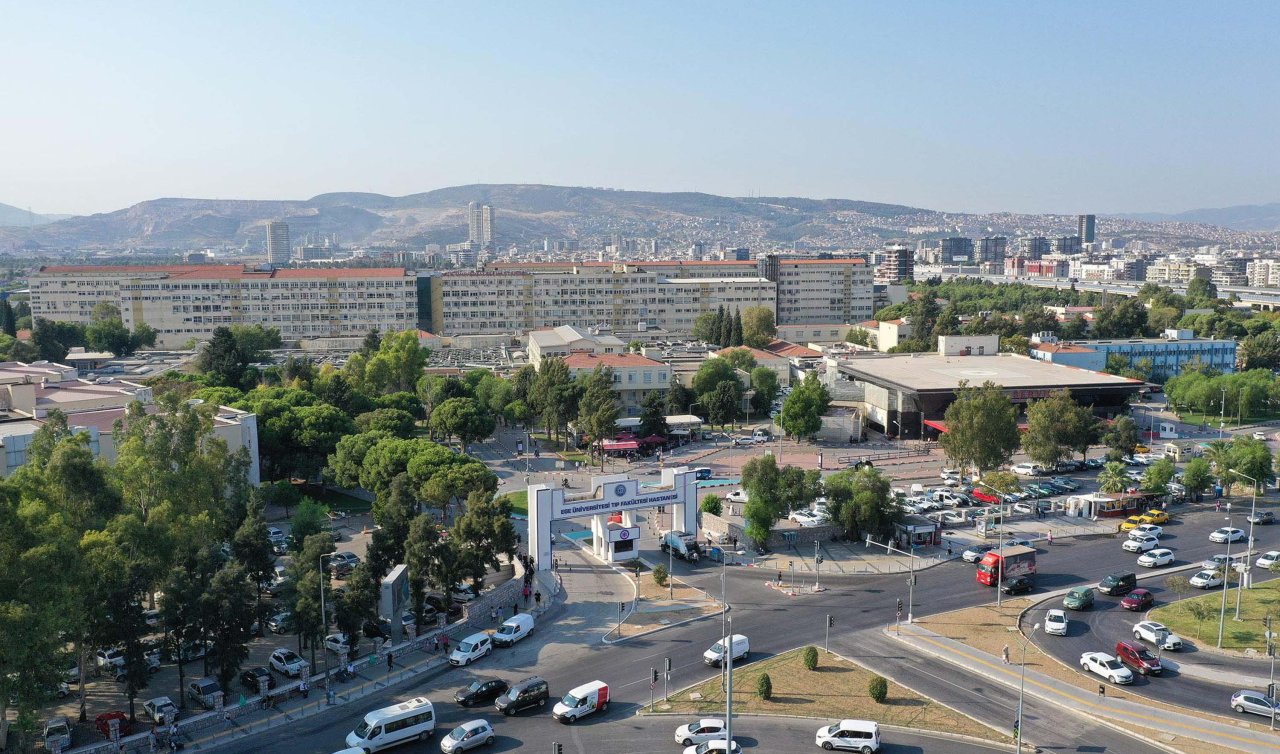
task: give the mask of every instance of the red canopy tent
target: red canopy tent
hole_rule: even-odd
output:
[[[663,444],[667,441],[665,437],[657,435],[652,435],[638,441],[642,444],[649,445],[656,445]]]

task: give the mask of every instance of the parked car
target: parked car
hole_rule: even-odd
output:
[[[187,688],[187,697],[200,706],[206,709],[213,709],[215,705],[213,695],[223,691],[215,678],[203,678],[189,682]]]
[[[1138,557],[1137,564],[1144,567],[1154,567],[1168,565],[1173,563],[1175,559],[1173,551],[1166,548],[1158,548],[1147,551]]]
[[[265,679],[268,689],[276,688],[276,680],[269,670],[263,666],[254,666],[241,672],[239,677],[242,685],[254,693],[258,693],[260,688],[260,679]]]
[[[730,502],[737,503],[746,503],[749,499],[748,493],[743,489],[737,489],[727,495],[725,499]]]
[[[1046,612],[1044,625],[1046,633],[1050,635],[1066,636],[1068,632],[1069,622],[1065,612],[1060,609],[1051,609]]]
[[[1221,527],[1210,534],[1209,538],[1211,542],[1219,543],[1236,542],[1242,541],[1245,537],[1245,532],[1240,529],[1232,527]]]
[[[342,577],[350,574],[360,562],[359,557],[350,552],[337,552],[329,556],[328,564],[331,572],[335,577]]]
[[[1259,556],[1255,562],[1256,566],[1261,569],[1269,569],[1274,565],[1280,561],[1280,551],[1275,550],[1268,551]]]
[[[1080,662],[1082,669],[1100,676],[1110,682],[1123,685],[1132,683],[1134,679],[1132,672],[1113,656],[1102,652],[1088,652],[1081,655]]]
[[[1200,564],[1202,569],[1224,570],[1229,566],[1239,571],[1246,560],[1248,554],[1244,553],[1234,553],[1228,556],[1225,552],[1206,559]]]
[[[131,725],[128,714],[120,710],[113,710],[97,715],[94,719],[94,725],[97,731],[102,735],[109,738],[111,735],[111,720],[117,720],[118,732],[121,737],[129,736],[131,729]]]
[[[1154,595],[1147,589],[1139,588],[1132,591],[1123,598],[1120,603],[1121,607],[1128,610],[1137,611],[1143,611],[1151,608],[1154,603]]]
[[[161,696],[145,701],[142,706],[144,714],[156,723],[166,723],[175,720],[179,711],[177,706],[168,696]]]
[[[819,518],[811,512],[807,510],[797,510],[791,512],[788,516],[788,520],[798,523],[802,526],[816,526],[821,522]]]
[[[1268,437],[1265,431],[1258,430],[1252,433],[1253,439],[1261,441],[1267,441]]]
[[[324,645],[327,650],[344,657],[350,652],[350,641],[348,637],[345,633],[333,633],[325,637],[324,641]]]
[[[508,691],[509,685],[506,681],[498,679],[480,679],[473,682],[455,692],[454,701],[464,707],[491,702]]]
[[[1170,631],[1161,623],[1154,621],[1144,621],[1134,624],[1133,635],[1135,639],[1146,641],[1167,651],[1176,651],[1182,649],[1183,643],[1180,637]]]
[[[1166,524],[1170,519],[1168,513],[1159,509],[1152,509],[1138,516],[1142,524]]]
[[[1009,470],[1013,473],[1022,476],[1037,476],[1043,473],[1044,469],[1037,464],[1027,463],[1020,463],[1012,466]]]
[[[271,668],[289,677],[297,677],[307,665],[307,661],[290,649],[284,648],[278,648],[271,653],[269,661]]]
[[[1229,706],[1238,713],[1250,713],[1270,717],[1275,717],[1280,714],[1280,703],[1270,697],[1266,696],[1265,692],[1257,692],[1245,690],[1241,690],[1232,695]]]
[[[278,634],[290,633],[292,631],[293,615],[291,611],[285,610],[275,615],[268,619],[267,624],[268,629],[272,632]]]
[[[476,719],[460,724],[442,738],[440,748],[444,754],[470,750],[482,746],[491,745],[496,739],[495,731],[485,719]]]

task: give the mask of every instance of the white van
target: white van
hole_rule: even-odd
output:
[[[492,639],[488,633],[480,632],[471,635],[459,642],[449,657],[450,664],[454,666],[465,666],[491,653],[493,646]]]
[[[415,739],[425,740],[433,734],[435,725],[433,703],[424,697],[416,697],[400,704],[372,711],[366,714],[358,727],[345,738],[347,746],[367,754]]]
[[[72,732],[68,719],[64,716],[56,716],[48,719],[45,724],[42,737],[46,749],[52,750],[56,742],[64,750],[70,749],[72,742]]]
[[[725,646],[728,642],[732,648],[732,658],[735,663],[749,655],[750,647],[748,637],[740,634],[734,634],[729,642],[724,639],[720,640],[704,653],[704,662],[709,665],[718,667],[725,662]]]
[[[597,680],[572,689],[565,697],[553,707],[553,717],[562,723],[568,724],[597,711],[606,711],[609,698],[609,687],[603,682]]]
[[[878,724],[873,721],[846,719],[836,724],[819,728],[816,735],[815,744],[827,750],[837,749],[855,751],[861,754],[869,754],[880,750],[880,737]]]
[[[492,638],[494,645],[501,647],[510,647],[533,632],[534,626],[534,619],[530,614],[520,613],[506,620],[498,629]]]

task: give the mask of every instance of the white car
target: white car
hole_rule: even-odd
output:
[[[1046,613],[1044,625],[1046,634],[1061,636],[1066,636],[1068,631],[1069,621],[1064,610],[1058,609],[1051,609]]]
[[[686,747],[715,740],[722,740],[726,738],[727,734],[724,720],[711,718],[705,718],[680,726],[675,730],[674,739],[676,743]]]
[[[465,751],[482,746],[491,745],[495,740],[495,732],[489,722],[483,719],[476,719],[462,723],[442,738],[440,748],[444,754]]]
[[[757,442],[755,438],[749,436],[747,437],[736,437],[734,440],[734,445],[739,446],[749,446],[757,444]]]
[[[1165,650],[1177,651],[1184,647],[1181,638],[1169,631],[1163,624],[1153,621],[1144,621],[1135,624],[1133,628],[1133,635],[1135,639],[1144,640],[1155,645],[1160,646]]]
[[[1132,538],[1139,535],[1144,535],[1159,538],[1163,533],[1163,527],[1153,524],[1141,524],[1129,531],[1129,536]]]
[[[334,633],[325,637],[324,644],[326,649],[345,657],[350,652],[350,643],[346,633]]]
[[[1113,683],[1122,685],[1133,683],[1133,673],[1113,656],[1102,652],[1089,652],[1081,655],[1080,662],[1082,669],[1100,676]]]
[[[1211,589],[1217,587],[1222,586],[1223,580],[1221,573],[1217,571],[1203,570],[1191,577],[1189,581],[1190,585],[1197,588],[1206,589]]]
[[[1168,565],[1174,562],[1175,557],[1172,550],[1165,548],[1157,548],[1144,553],[1137,559],[1137,564],[1146,567],[1155,567]]]
[[[1019,463],[1011,467],[1010,471],[1015,474],[1022,476],[1036,476],[1042,473],[1041,467],[1035,464],[1029,463]]]
[[[1209,538],[1211,542],[1219,543],[1234,542],[1242,541],[1245,537],[1245,532],[1240,529],[1232,527],[1221,527],[1210,534]]]
[[[749,499],[748,493],[743,489],[738,489],[728,494],[725,499],[730,502],[737,503],[746,503]]]
[[[941,522],[945,524],[962,524],[966,522],[967,518],[963,512],[955,511],[945,511],[940,514]]]
[[[1129,552],[1144,552],[1152,550],[1158,547],[1160,540],[1156,537],[1142,534],[1136,535],[1131,535],[1122,545],[1122,549]]]
[[[273,651],[270,656],[269,663],[273,669],[289,677],[297,677],[307,665],[307,661],[290,649],[281,648]]]
[[[731,748],[728,741],[722,740],[715,740],[687,747],[683,750],[683,754],[717,754],[721,752],[729,752],[729,754],[741,754],[741,747],[736,741],[732,742]]]
[[[277,527],[269,526],[266,531],[268,539],[272,542],[283,541],[286,536],[284,531]]]
[[[1263,569],[1269,569],[1277,563],[1280,563],[1280,551],[1268,551],[1259,556],[1255,562],[1256,567]]]
[[[1255,431],[1252,435],[1253,439],[1261,441],[1265,441],[1268,439],[1267,434],[1263,431]]]
[[[149,700],[143,703],[143,711],[152,721],[157,723],[170,722],[176,719],[179,710],[176,704],[167,696],[161,696]]]
[[[958,478],[960,477],[960,471],[958,468],[950,467],[946,467],[941,470],[940,475],[941,479]]]
[[[794,510],[788,516],[789,520],[800,524],[803,526],[816,526],[819,522],[816,516],[808,510]]]

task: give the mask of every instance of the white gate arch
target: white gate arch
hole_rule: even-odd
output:
[[[592,552],[606,562],[613,560],[613,542],[636,538],[633,511],[670,505],[676,528],[696,535],[698,490],[694,472],[688,467],[662,468],[660,487],[642,487],[640,480],[617,474],[591,477],[589,493],[567,494],[563,488],[540,484],[528,486],[529,534],[530,553],[535,560],[537,570],[549,570],[553,564],[551,522],[562,519],[591,517]],[[607,517],[618,512],[622,517],[622,524],[610,527]]]

